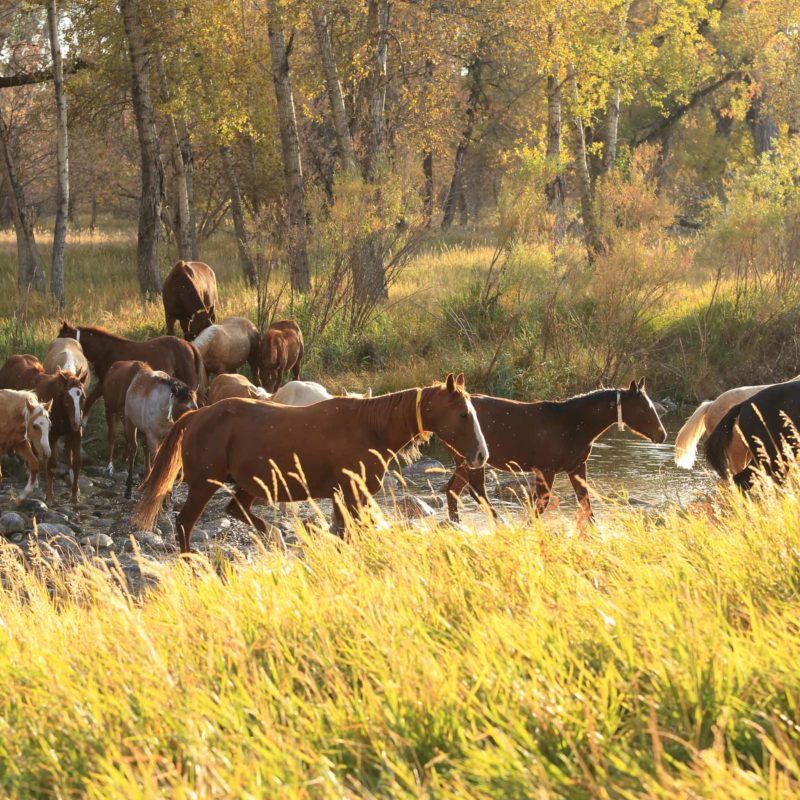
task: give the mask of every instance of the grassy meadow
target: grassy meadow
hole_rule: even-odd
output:
[[[160,585],[137,600],[115,588],[113,576],[89,568],[71,575],[23,572],[9,554],[1,554],[4,590],[0,596],[0,792],[9,797],[505,797],[665,797],[751,798],[796,796],[800,788],[800,598],[800,486],[752,502],[722,502],[715,514],[674,511],[656,519],[625,510],[582,538],[569,523],[528,522],[484,532],[395,525],[357,532],[350,546],[313,532],[301,558],[266,554],[255,563],[209,567],[207,562],[159,567]]]

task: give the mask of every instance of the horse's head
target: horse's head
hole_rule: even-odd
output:
[[[446,443],[466,458],[468,465],[472,468],[482,467],[487,461],[489,453],[474,407],[466,390],[463,373],[455,377],[451,372],[443,383],[423,390],[418,416],[418,422],[422,427],[435,433]]]
[[[190,319],[186,336],[187,341],[192,341],[204,330],[213,324],[213,320],[211,316],[211,312],[204,307],[203,309],[195,311]]]
[[[169,381],[170,387],[170,411],[169,416],[172,421],[175,421],[188,411],[197,410],[197,396],[196,391],[192,389],[181,381],[173,378]]]
[[[67,338],[78,339],[78,329],[69,325],[65,320],[61,320],[61,327],[58,334],[57,338]]]
[[[645,381],[643,377],[639,382],[633,381],[627,389],[618,390],[619,417],[631,431],[655,443],[663,443],[667,437],[667,433],[652,402],[645,391]]]
[[[51,450],[49,437],[51,424],[49,413],[53,402],[41,403],[28,398],[24,411],[26,431],[26,437],[38,458],[43,461],[50,458]]]
[[[60,386],[54,400],[59,406],[66,419],[68,419],[71,431],[75,433],[81,430],[86,398],[83,379],[81,374],[77,375],[73,373],[59,369],[56,376]]]

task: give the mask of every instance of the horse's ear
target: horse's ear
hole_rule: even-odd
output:
[[[462,388],[464,388],[465,384],[465,377],[463,372],[460,372],[456,377],[456,385]]]
[[[50,412],[51,409],[53,404],[53,400],[51,399],[50,401],[41,404],[45,411]]]
[[[455,391],[455,378],[452,372],[447,375],[445,383],[448,391],[453,392]]]
[[[637,383],[634,379],[633,382],[632,380],[628,389],[629,392],[634,393],[638,392],[638,387]]]
[[[645,378],[644,376],[639,380],[638,384],[638,388],[641,392],[645,390]]]

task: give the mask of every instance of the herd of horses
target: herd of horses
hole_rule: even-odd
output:
[[[164,281],[163,298],[167,335],[143,341],[130,340],[99,327],[63,324],[42,361],[28,354],[10,356],[0,370],[0,453],[16,452],[28,465],[28,481],[19,500],[27,498],[36,485],[40,462],[46,462],[46,497],[53,501],[58,441],[64,439],[73,502],[80,499],[81,440],[85,421],[96,400],[104,399],[108,439],[107,473],[113,476],[117,426],[123,420],[128,468],[125,496],[131,498],[139,434],[144,445],[146,474],[131,522],[137,527],[151,529],[180,473],[188,487],[187,499],[177,516],[176,529],[181,552],[188,552],[192,528],[215,492],[228,481],[235,485],[227,511],[264,533],[270,528],[251,509],[257,499],[283,503],[325,498],[333,500],[333,530],[340,533],[379,488],[391,463],[402,450],[435,434],[452,454],[455,468],[446,488],[449,519],[458,522],[458,499],[464,490],[494,514],[486,493],[485,467],[532,475],[532,507],[538,515],[547,509],[555,475],[567,473],[584,519],[592,516],[585,466],[595,440],[615,424],[657,444],[668,436],[642,379],[622,388],[597,390],[562,401],[523,402],[467,392],[463,374],[449,374],[443,382],[373,397],[371,391],[334,396],[319,384],[299,380],[305,350],[301,329],[292,319],[273,323],[261,336],[249,319],[233,316],[217,324],[218,293],[214,271],[204,263],[179,261]],[[800,376],[783,384],[737,388],[701,405],[677,434],[676,464],[691,469],[700,439],[707,432],[707,460],[722,477],[730,475],[743,490],[749,489],[759,468],[780,482],[800,441],[792,427],[800,421]],[[253,382],[237,371],[248,363]],[[185,338],[173,336],[176,321]]]

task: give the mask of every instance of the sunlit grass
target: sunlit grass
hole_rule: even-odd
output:
[[[0,786],[6,795],[122,797],[141,796],[251,796],[742,797],[790,796],[799,789],[800,598],[800,497],[794,489],[756,504],[737,501],[718,518],[675,511],[657,519],[621,509],[583,539],[569,524],[528,523],[481,531],[402,526],[358,532],[348,546],[321,535],[308,542],[303,560],[266,554],[255,563],[222,569],[161,567],[161,586],[137,600],[122,595],[99,574],[42,579],[16,571],[6,559],[6,590],[0,596]]]

